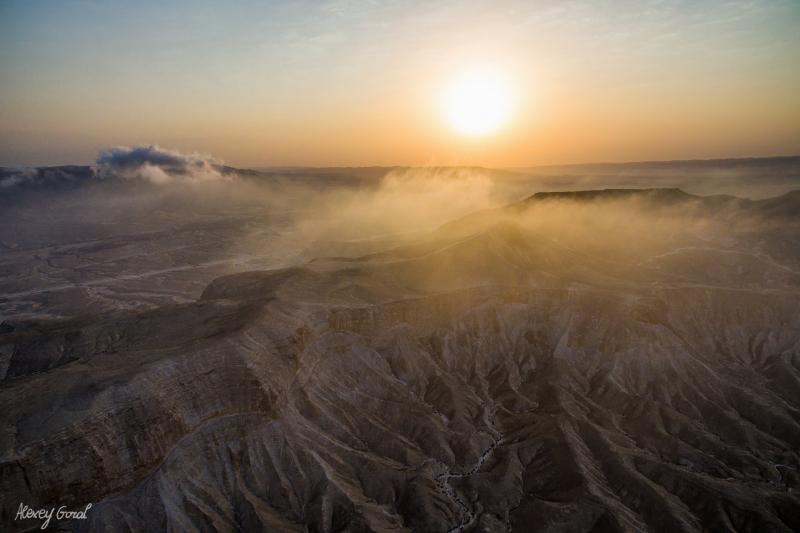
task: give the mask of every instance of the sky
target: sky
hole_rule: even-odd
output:
[[[800,3],[796,0],[617,0],[465,1],[379,2],[375,0],[291,1],[82,1],[0,0],[0,166],[92,163],[99,151],[109,147],[154,144],[186,152],[208,154],[235,166],[480,165],[498,167],[520,167],[544,164],[800,154]],[[501,73],[514,98],[508,122],[491,134],[475,138],[454,130],[443,115],[442,93],[453,79],[475,67]]]

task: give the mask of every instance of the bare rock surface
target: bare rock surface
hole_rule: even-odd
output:
[[[63,317],[7,319],[0,333],[0,522],[15,528],[37,528],[38,522],[12,522],[18,503],[79,507],[93,501],[89,519],[61,525],[79,531],[533,531],[566,532],[635,531],[800,531],[800,252],[796,193],[760,202],[695,196],[674,190],[541,194],[507,208],[474,214],[407,243],[356,257],[324,257],[289,268],[236,273],[211,280],[197,300]]]

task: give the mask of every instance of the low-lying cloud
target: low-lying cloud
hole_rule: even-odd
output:
[[[18,167],[0,168],[0,190],[5,194],[13,193],[16,189],[31,189],[35,190],[46,189],[62,189],[80,185],[97,177],[90,167],[74,166],[63,166],[61,167]]]
[[[160,184],[181,181],[199,182],[220,180],[226,178],[219,169],[220,162],[210,157],[194,153],[186,154],[152,145],[142,145],[131,147],[117,147],[105,150],[100,153],[96,161],[96,170],[99,176],[104,178],[109,177],[137,178]]]
[[[37,179],[38,175],[37,169],[35,168],[21,167],[23,168],[7,169],[0,170],[0,189],[13,187],[28,183],[32,183]]]
[[[369,235],[410,232],[432,228],[452,218],[493,205],[493,181],[484,173],[464,168],[413,168],[389,171],[375,187],[330,191],[315,195],[316,218],[302,222],[304,229],[320,231],[320,237],[334,235],[340,238],[361,238]]]

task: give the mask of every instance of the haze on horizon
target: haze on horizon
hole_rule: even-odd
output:
[[[313,166],[460,164],[513,167],[552,163],[780,155],[800,152],[800,3],[791,0],[763,1],[719,0],[698,2],[626,1],[601,4],[586,1],[385,3],[365,1],[238,3],[175,2],[162,6],[154,2],[34,2],[1,0],[0,11],[0,166],[89,163],[107,146],[156,144],[188,152],[208,153],[235,166],[304,165]],[[442,118],[441,90],[465,69],[489,67],[503,73],[517,95],[508,122],[489,135],[474,137],[459,134]]]

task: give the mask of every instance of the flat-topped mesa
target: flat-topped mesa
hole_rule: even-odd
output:
[[[793,190],[778,196],[755,200],[728,195],[719,195],[703,196],[691,194],[677,188],[619,189],[611,188],[607,189],[572,191],[538,192],[511,206],[515,210],[525,210],[535,205],[555,201],[585,203],[597,201],[618,202],[625,200],[637,200],[650,207],[671,207],[691,203],[703,209],[713,210],[717,216],[723,215],[755,217],[762,220],[771,219],[785,220],[800,215],[800,190]]]
[[[609,206],[619,210],[668,209],[677,206],[691,205],[700,208],[727,208],[742,200],[734,197],[725,197],[697,196],[686,192],[678,188],[656,188],[638,189],[608,188],[592,190],[538,192],[514,203],[501,207],[474,212],[442,225],[439,231],[445,234],[469,234],[509,217],[516,217],[530,210],[557,207],[561,204],[570,204],[570,207],[588,207],[592,205]]]
[[[527,198],[525,202],[535,201],[556,200],[588,201],[597,200],[618,200],[632,198],[643,198],[658,202],[675,203],[697,198],[697,196],[688,193],[678,188],[649,188],[647,189],[606,189],[571,191],[538,192]]]

